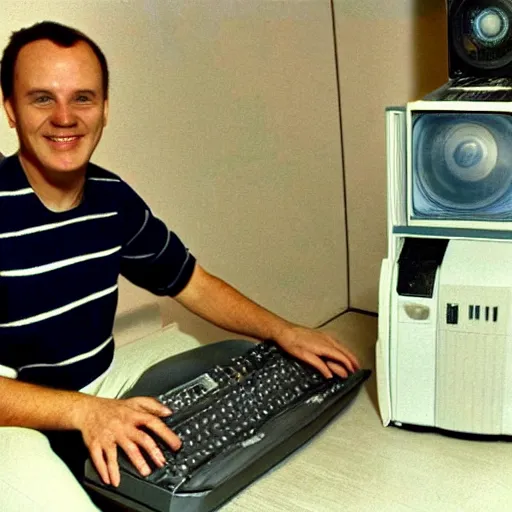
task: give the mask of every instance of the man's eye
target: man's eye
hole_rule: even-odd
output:
[[[76,98],[76,100],[77,102],[82,103],[87,103],[91,101],[91,99],[87,96],[85,95],[81,95]]]
[[[35,99],[35,103],[38,104],[43,105],[48,103],[51,101],[51,97],[47,96],[40,96]]]

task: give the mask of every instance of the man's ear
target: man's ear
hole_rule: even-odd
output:
[[[104,102],[103,122],[103,124],[104,128],[107,124],[109,111],[109,103],[108,99],[105,99]]]
[[[12,104],[11,99],[6,99],[8,100],[4,100],[4,107],[7,117],[9,126],[12,128],[16,128],[16,118]]]

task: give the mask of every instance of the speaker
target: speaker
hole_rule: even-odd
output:
[[[449,73],[450,78],[455,79],[470,77],[503,78],[512,78],[512,0],[447,0],[448,29]]]
[[[466,219],[470,220],[495,219],[503,220],[507,218],[510,207],[512,180],[511,166],[512,158],[512,150],[510,143],[512,132],[512,119],[509,114],[468,112],[422,112],[413,116],[412,149],[413,210],[416,217],[423,218]]]

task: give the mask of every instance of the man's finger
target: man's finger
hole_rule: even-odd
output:
[[[310,352],[302,352],[300,356],[301,359],[315,368],[326,378],[329,379],[333,377],[332,373],[326,364],[321,358],[314,354]]]
[[[169,408],[164,405],[154,398],[150,397],[134,397],[127,400],[131,406],[142,412],[146,412],[160,417],[164,417],[168,416],[173,413]]]
[[[340,363],[348,369],[349,371],[354,372],[356,371],[358,367],[344,351],[340,348],[332,346],[324,346],[319,350],[317,351],[317,355],[336,362]]]
[[[139,448],[137,444],[130,440],[128,440],[120,444],[121,447],[134,466],[139,472],[143,476],[147,476],[152,472],[146,460],[141,453]]]
[[[182,443],[181,439],[158,418],[155,417],[144,425],[160,437],[171,449],[175,451],[181,448]]]
[[[110,485],[111,481],[110,480],[108,469],[103,456],[103,451],[100,446],[96,446],[90,449],[90,453],[92,461],[102,480],[106,485]]]
[[[330,340],[336,348],[338,350],[342,352],[351,362],[353,366],[353,370],[356,370],[360,368],[360,364],[357,358],[346,346],[342,345],[335,335],[326,331],[323,333],[330,338]]]
[[[349,358],[352,363],[354,371],[360,368],[360,363],[356,356],[350,351],[348,349],[344,348],[343,351],[348,358]]]
[[[164,455],[152,437],[139,429],[137,436],[137,438],[133,440],[138,444],[136,445],[142,446],[147,453],[158,467],[163,467],[166,461]]]
[[[109,478],[111,483],[114,487],[118,487],[120,482],[120,475],[117,458],[117,446],[114,444],[104,449],[109,474]]]
[[[332,372],[339,376],[339,377],[346,378],[348,377],[348,373],[347,369],[343,366],[339,364],[332,361],[327,361],[326,363]]]

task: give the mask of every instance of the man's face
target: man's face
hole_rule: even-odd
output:
[[[20,158],[25,167],[29,166],[32,171],[43,173],[83,171],[100,139],[107,119],[108,103],[104,97],[100,63],[90,47],[85,42],[80,42],[69,48],[61,47],[48,40],[40,40],[29,44],[22,48],[18,56],[15,67],[13,95],[4,102],[10,126],[16,129],[20,144]]]

